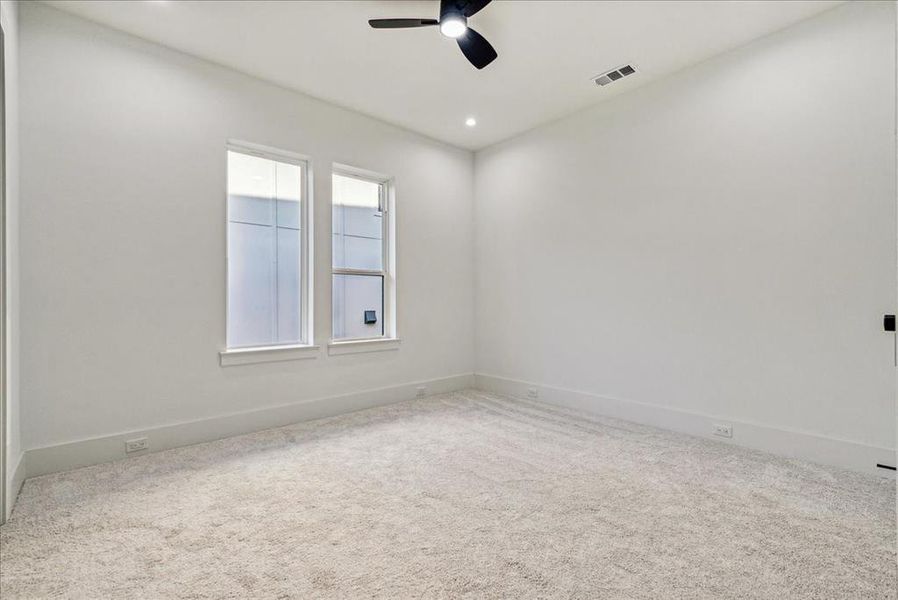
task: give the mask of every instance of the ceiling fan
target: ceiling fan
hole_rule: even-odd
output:
[[[440,19],[415,19],[409,18],[387,19],[369,19],[369,25],[376,29],[393,29],[438,26],[442,34],[456,40],[461,51],[474,67],[482,69],[492,62],[497,56],[497,52],[485,38],[475,31],[467,26],[467,19],[483,9],[492,0],[440,0]]]

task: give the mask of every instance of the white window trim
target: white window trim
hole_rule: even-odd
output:
[[[231,349],[219,352],[220,364],[223,367],[270,362],[280,362],[285,361],[317,358],[320,350],[320,346],[308,345],[292,345],[288,346],[280,345],[278,346],[271,346]]]
[[[354,339],[339,341],[333,341],[328,344],[328,354],[332,356],[350,354],[398,350],[401,342],[400,338],[384,338]]]
[[[317,358],[319,347],[312,344],[314,340],[314,305],[312,276],[314,272],[313,231],[313,172],[311,158],[306,155],[245,141],[229,139],[226,145],[225,158],[227,162],[227,150],[300,166],[303,183],[300,204],[300,242],[301,252],[300,275],[300,318],[302,326],[302,341],[298,344],[226,348],[219,352],[221,366],[313,358]],[[225,272],[225,341],[227,338],[229,309],[228,305],[229,287],[227,262],[230,245],[226,226],[225,253],[226,257]],[[225,197],[225,206],[228,211],[226,182]]]
[[[343,164],[332,163],[332,173],[373,182],[381,186],[382,191],[381,196],[383,219],[382,247],[383,251],[383,270],[372,270],[334,267],[332,258],[330,271],[331,279],[337,274],[356,275],[375,275],[382,276],[384,281],[384,335],[370,338],[333,338],[333,298],[331,298],[330,315],[331,340],[328,345],[328,355],[335,355],[398,349],[400,340],[398,335],[396,301],[396,240],[395,179],[387,175]],[[332,220],[330,240],[332,244],[333,224]],[[333,192],[330,201],[333,207]],[[333,213],[331,209],[331,221]]]

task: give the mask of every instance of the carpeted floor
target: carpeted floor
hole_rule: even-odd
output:
[[[896,593],[895,481],[784,459],[727,445],[523,401],[466,391],[33,479],[26,482],[11,520],[0,529],[0,596],[5,600],[17,598],[567,598],[635,599],[736,598],[895,599]]]

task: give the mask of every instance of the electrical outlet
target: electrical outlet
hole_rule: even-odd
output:
[[[125,445],[126,453],[131,453],[145,450],[149,449],[148,438],[144,437],[125,441]]]
[[[732,425],[728,424],[722,424],[714,423],[713,426],[713,435],[723,437],[732,438],[733,434],[733,429]]]
[[[419,398],[423,398],[426,396],[427,390],[426,386],[418,386],[416,389],[416,397]]]
[[[527,393],[528,398],[535,399],[539,396],[537,388],[536,388],[530,387],[532,388],[528,388]]]

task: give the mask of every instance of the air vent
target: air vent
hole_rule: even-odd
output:
[[[631,65],[625,65],[606,72],[594,78],[595,83],[600,86],[604,86],[613,82],[619,80],[636,72],[636,68]]]

